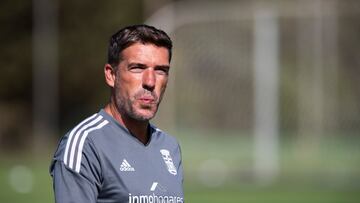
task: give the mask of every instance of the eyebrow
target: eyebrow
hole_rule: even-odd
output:
[[[169,69],[171,67],[168,65],[157,65],[159,66],[155,66],[155,68],[164,68]]]
[[[127,66],[130,67],[134,67],[135,66],[144,68],[149,67],[147,65],[140,63],[131,63]],[[165,68],[169,69],[171,67],[168,65],[158,65],[153,68]]]
[[[133,66],[142,67],[148,67],[144,64],[138,63],[131,63],[127,66],[130,67],[135,67]]]

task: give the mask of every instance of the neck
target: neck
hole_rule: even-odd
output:
[[[105,106],[104,110],[122,125],[128,129],[131,134],[144,144],[147,144],[149,140],[149,136],[148,129],[149,122],[147,121],[140,121],[121,114],[118,109],[114,103],[115,102],[111,102]]]

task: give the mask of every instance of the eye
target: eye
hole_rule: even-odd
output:
[[[169,71],[169,68],[165,67],[157,67],[159,68],[155,68],[156,73],[160,75],[168,75]]]
[[[138,66],[132,66],[134,67],[130,67],[129,70],[130,72],[137,73],[141,73],[145,68],[146,67]]]

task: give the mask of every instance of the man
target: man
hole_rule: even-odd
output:
[[[184,201],[182,185],[183,177],[180,148],[178,142],[173,138],[149,123],[149,120],[155,116],[167,85],[170,67],[172,42],[166,33],[151,26],[143,25],[136,25],[123,28],[111,37],[108,53],[108,63],[104,66],[105,80],[111,91],[110,102],[97,113],[84,120],[66,134],[62,139],[54,156],[50,169],[53,180],[55,199],[57,203],[98,203],[102,202],[131,203],[180,203]]]

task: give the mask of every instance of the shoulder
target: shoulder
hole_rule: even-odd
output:
[[[176,137],[175,137],[171,135],[166,132],[165,132],[159,128],[158,129],[155,125],[151,124],[151,128],[153,129],[155,136],[156,134],[157,139],[159,139],[166,143],[167,145],[171,145],[175,147],[179,147],[179,143]]]
[[[98,113],[88,117],[79,123],[62,137],[59,143],[56,151],[54,156],[54,160],[63,162],[68,168],[78,171],[80,167],[83,153],[91,152],[89,153],[95,153],[95,151],[90,140],[90,136],[96,136],[103,133],[101,129],[109,123],[103,116]]]

